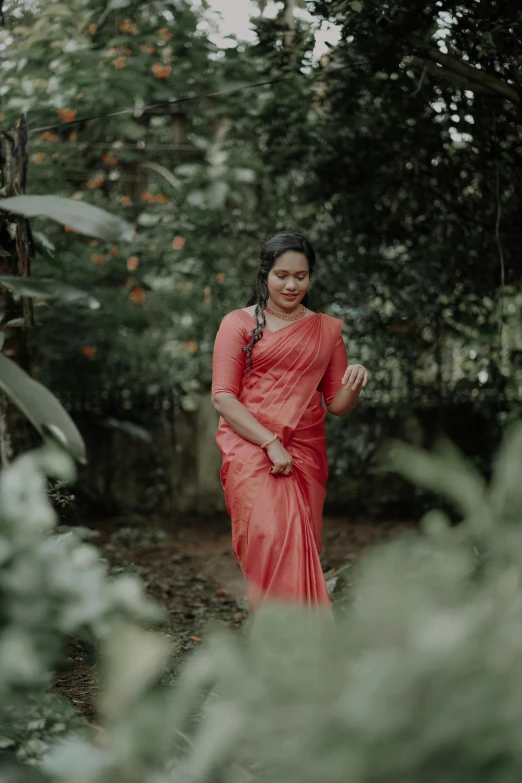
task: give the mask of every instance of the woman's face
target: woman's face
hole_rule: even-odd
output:
[[[306,293],[309,285],[309,270],[306,256],[296,251],[287,251],[276,260],[267,277],[267,284],[269,295],[268,306],[274,306],[282,311],[292,311],[299,305]]]

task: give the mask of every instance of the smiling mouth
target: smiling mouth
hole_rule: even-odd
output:
[[[284,294],[282,295],[286,298],[294,298],[298,295],[296,294]]]

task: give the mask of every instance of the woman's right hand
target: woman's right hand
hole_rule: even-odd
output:
[[[283,446],[280,440],[276,439],[266,448],[266,452],[273,464],[270,472],[275,475],[287,475],[291,472],[293,460],[291,455]]]

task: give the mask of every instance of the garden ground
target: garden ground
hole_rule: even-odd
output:
[[[142,579],[148,595],[166,609],[167,622],[162,630],[172,639],[175,662],[181,663],[186,655],[202,641],[211,626],[217,622],[240,632],[248,613],[241,571],[231,548],[229,518],[187,518],[173,526],[170,519],[136,517],[128,518],[116,517],[91,523],[90,527],[99,532],[95,542],[110,565],[111,574],[134,572]],[[350,587],[350,569],[367,547],[416,528],[412,522],[388,522],[340,517],[326,517],[323,526],[323,550],[321,557],[323,568],[333,590],[332,602],[343,601]],[[96,698],[98,683],[95,650],[76,639],[71,639],[63,666],[55,675],[52,689],[70,699],[77,711],[91,722],[96,723]]]

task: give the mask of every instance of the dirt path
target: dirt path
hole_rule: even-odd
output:
[[[136,518],[114,518],[89,526],[99,530],[97,544],[111,566],[111,573],[133,572],[140,576],[146,587],[148,595],[166,608],[169,619],[163,631],[170,636],[174,645],[175,662],[180,662],[203,639],[211,623],[220,622],[239,632],[248,614],[242,574],[231,548],[229,519],[224,517],[209,519],[190,519],[174,528],[169,520]],[[330,575],[342,566],[354,563],[368,546],[413,529],[412,523],[376,522],[331,517],[324,519],[322,563],[325,574]],[[96,697],[98,682],[94,652],[72,639],[64,668],[55,675],[53,689],[69,698],[80,713],[90,720],[96,720]]]

